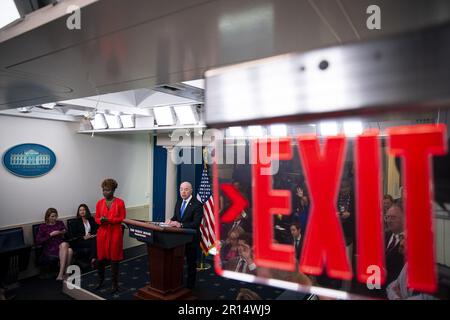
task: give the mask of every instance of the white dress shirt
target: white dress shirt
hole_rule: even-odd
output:
[[[83,222],[85,230],[85,235],[89,234],[91,232],[91,228],[90,224],[88,220],[84,221]]]

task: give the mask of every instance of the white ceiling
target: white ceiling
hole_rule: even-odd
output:
[[[201,78],[206,70],[225,65],[291,52],[302,52],[322,47],[380,37],[448,21],[450,17],[450,2],[443,0],[292,0],[154,0],[111,0],[107,1],[79,0],[65,0],[52,7],[44,8],[0,33],[0,108],[4,109],[137,89]],[[69,30],[66,26],[67,15],[65,9],[74,2],[82,7],[81,30]],[[368,30],[366,26],[367,15],[366,10],[371,3],[381,7],[382,30]]]
[[[34,118],[67,121],[79,121],[80,118],[91,112],[123,114],[132,114],[146,116],[152,116],[152,107],[163,106],[168,106],[190,104],[188,105],[197,104],[202,102],[148,89],[137,89],[120,92],[69,100],[55,101],[56,105],[53,109],[44,108],[38,105],[25,108],[13,108],[0,111],[0,115],[18,116]],[[197,80],[193,82],[188,83],[194,85],[200,88],[203,87],[204,80]]]

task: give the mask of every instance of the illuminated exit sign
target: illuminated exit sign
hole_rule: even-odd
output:
[[[251,169],[251,190],[253,206],[253,224],[254,260],[257,266],[291,271],[295,271],[295,254],[293,245],[273,243],[274,215],[291,215],[291,194],[289,190],[273,189],[271,167],[274,161],[292,160],[294,152],[298,152],[300,162],[296,165],[302,167],[309,190],[311,207],[301,258],[299,262],[299,271],[305,274],[318,276],[325,270],[328,276],[335,279],[350,280],[355,274],[358,281],[365,283],[370,276],[370,266],[378,266],[381,271],[381,283],[386,280],[384,243],[382,219],[381,152],[379,130],[366,130],[354,140],[356,241],[357,268],[354,272],[347,256],[343,232],[337,214],[336,202],[345,159],[347,139],[344,135],[325,137],[322,146],[317,135],[300,135],[294,138],[288,137],[276,139],[270,138],[251,140],[250,149],[252,158]],[[405,194],[404,202],[406,225],[406,261],[408,265],[408,287],[415,290],[432,293],[437,290],[437,281],[431,207],[432,191],[431,158],[447,153],[446,136],[446,126],[442,124],[391,127],[386,130],[387,151],[390,155],[400,157],[403,165],[402,176]],[[230,200],[231,206],[221,214],[216,206],[216,234],[220,235],[220,223],[230,223],[248,207],[248,202],[232,184],[224,183],[219,184],[217,164],[214,179],[215,203],[220,203],[219,191]],[[219,273],[224,273],[217,259],[216,268]],[[293,150],[292,143],[296,139],[297,150]]]

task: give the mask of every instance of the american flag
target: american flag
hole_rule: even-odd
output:
[[[214,246],[216,238],[214,231],[214,204],[211,190],[211,186],[207,167],[205,166],[203,170],[200,185],[197,196],[197,198],[203,205],[203,213],[204,213],[201,225],[200,226],[201,239],[200,240],[200,245],[205,255],[208,255],[210,249]]]

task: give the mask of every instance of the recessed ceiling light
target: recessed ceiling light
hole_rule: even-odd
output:
[[[97,130],[100,129],[104,129],[108,128],[107,122],[105,118],[105,115],[100,113],[97,113],[94,118],[95,119],[91,121],[93,128]]]
[[[160,125],[175,125],[175,120],[174,116],[172,112],[172,108],[169,106],[166,106],[162,107],[157,107],[153,108],[153,110],[157,124]]]
[[[54,109],[54,108],[56,105],[56,103],[44,103],[46,104],[41,104],[41,107],[45,109]]]
[[[228,136],[233,137],[243,137],[245,136],[243,128],[240,126],[234,126],[236,127],[232,127],[228,128]]]
[[[338,133],[338,126],[337,122],[331,121],[329,122],[324,122],[320,123],[320,132],[322,136],[336,136]]]
[[[286,137],[287,135],[287,126],[284,124],[275,124],[270,126],[270,132],[271,136],[282,137]]]
[[[106,121],[108,125],[108,128],[113,129],[117,129],[122,128],[122,124],[120,118],[120,116],[112,114],[105,114]]]
[[[181,105],[179,106],[174,106],[174,109],[178,119],[180,125],[181,124],[182,125],[197,124],[198,121],[196,113],[191,105]]]
[[[124,128],[134,128],[135,126],[135,115],[133,114],[123,114],[125,115],[120,115],[120,117],[122,124]]]
[[[347,121],[343,123],[344,131],[344,132],[346,136],[353,137],[359,135],[363,132],[363,125],[361,121]]]
[[[17,110],[21,113],[30,113],[33,107],[21,107],[17,108]]]
[[[248,132],[251,137],[260,137],[264,136],[264,131],[262,127],[263,126],[249,126],[248,128]]]

